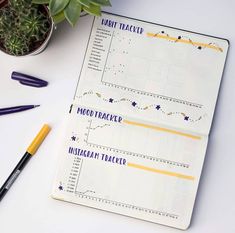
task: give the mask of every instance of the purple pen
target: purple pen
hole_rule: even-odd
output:
[[[37,107],[41,106],[39,105],[20,105],[22,106],[17,106],[5,108],[1,108],[0,111],[0,115],[4,115],[18,112],[24,111]]]

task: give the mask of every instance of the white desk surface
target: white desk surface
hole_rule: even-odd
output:
[[[54,200],[50,195],[58,159],[57,152],[58,138],[65,113],[68,111],[74,92],[82,62],[91,25],[92,17],[87,16],[82,18],[77,26],[72,29],[66,24],[59,25],[47,49],[41,54],[33,57],[21,58],[16,58],[0,53],[0,107],[28,104],[42,104],[39,108],[15,114],[0,117],[0,186],[4,182],[25,151],[26,148],[44,122],[48,122],[53,128],[50,134],[37,153],[31,160],[0,204],[0,233],[30,233],[95,232],[109,233],[130,232],[140,233],[144,232],[153,233],[159,232],[164,233],[180,232],[179,230],[135,219],[90,208]],[[113,7],[106,10],[111,12],[158,23],[226,38],[231,42],[230,50],[224,75],[203,171],[191,225],[187,232],[194,233],[235,233],[235,182],[235,151],[234,147],[235,117],[234,103],[235,97],[235,51],[234,47],[235,41],[235,0],[201,0],[195,1],[183,0],[179,1],[165,0],[112,0]],[[50,82],[48,87],[39,89],[23,86],[9,78],[13,70],[37,76]]]

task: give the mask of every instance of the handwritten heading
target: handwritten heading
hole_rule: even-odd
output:
[[[113,28],[119,28],[120,30],[127,31],[134,33],[141,34],[145,31],[144,30],[142,27],[137,26],[124,23],[122,23],[108,19],[102,19],[101,24],[102,25]]]
[[[77,111],[77,115],[78,114],[91,117],[98,118],[104,120],[115,122],[121,123],[120,122],[122,121],[122,117],[120,116],[108,113],[94,110],[78,107]]]
[[[103,161],[117,164],[122,165],[126,165],[126,160],[125,158],[109,155],[102,153],[92,151],[84,149],[83,149],[76,147],[72,147],[70,146],[68,150],[68,153],[71,154],[78,156],[83,157],[94,159],[102,160]]]

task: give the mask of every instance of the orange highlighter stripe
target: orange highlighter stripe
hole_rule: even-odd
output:
[[[223,49],[214,45],[202,43],[200,42],[195,42],[190,40],[180,39],[173,37],[169,37],[171,36],[157,34],[151,33],[147,33],[147,36],[152,37],[161,38],[159,39],[164,39],[172,41],[176,41],[181,43],[190,44],[197,46],[205,47],[208,48],[213,49],[218,51],[223,52]]]
[[[151,172],[153,172],[161,174],[175,177],[183,179],[192,180],[196,179],[194,178],[196,177],[191,176],[178,173],[168,171],[164,170],[157,169],[149,167],[144,166],[142,165],[131,163],[130,164],[128,161],[127,166],[143,170]]]
[[[169,133],[178,135],[186,137],[197,140],[200,140],[201,138],[200,136],[196,136],[191,134],[185,133],[178,131],[165,128],[153,125],[146,124],[138,122],[131,121],[127,120],[123,120],[123,123],[129,124],[131,125],[138,126],[151,129],[159,131],[161,131]]]

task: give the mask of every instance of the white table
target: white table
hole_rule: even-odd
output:
[[[0,107],[27,104],[41,104],[40,108],[15,114],[0,117],[0,185],[4,182],[25,151],[26,148],[44,122],[48,122],[54,128],[37,153],[24,170],[0,204],[0,233],[7,233],[21,232],[28,233],[92,232],[112,233],[127,232],[155,232],[167,233],[172,232],[178,232],[178,230],[90,208],[54,200],[50,196],[51,189],[57,163],[57,154],[58,138],[65,113],[68,111],[75,89],[84,54],[92,20],[92,17],[82,17],[76,28],[72,29],[66,24],[60,25],[55,33],[46,51],[36,57],[14,58],[0,53]],[[235,157],[234,152],[235,112],[234,108],[235,92],[235,50],[233,46],[235,42],[235,4],[234,0],[201,0],[195,1],[183,0],[179,1],[165,0],[147,0],[143,1],[129,0],[112,0],[113,7],[106,10],[111,12],[158,23],[222,37],[230,39],[231,45],[211,134],[197,199],[195,207],[191,226],[188,231],[193,233],[231,233],[235,232],[235,182]],[[13,70],[30,74],[49,80],[50,86],[40,89],[23,86],[9,78]]]

